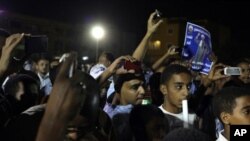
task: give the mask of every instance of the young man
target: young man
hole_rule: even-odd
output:
[[[217,140],[218,141],[229,141],[230,139],[230,125],[250,125],[250,90],[248,89],[237,87],[227,87],[218,92],[218,94],[214,97],[213,104],[213,109],[216,117],[218,117],[221,122],[222,122],[224,126],[224,130],[221,131]]]
[[[35,66],[36,72],[40,80],[40,88],[44,93],[45,95],[49,95],[52,89],[52,84],[49,76],[50,64],[50,58],[48,54],[39,54],[36,58],[35,56],[35,60],[34,60],[36,65]]]
[[[182,100],[186,100],[188,98],[189,90],[190,90],[192,77],[190,71],[185,67],[180,65],[174,64],[166,67],[161,76],[160,90],[164,96],[164,100],[163,104],[159,107],[163,112],[165,114],[169,121],[170,130],[175,128],[182,127],[183,125],[182,101]],[[196,114],[190,114],[190,112],[188,116],[189,118],[188,124],[193,125],[196,118]]]
[[[125,74],[120,74],[115,82],[115,87],[116,95],[112,103],[113,104],[106,104],[105,108],[104,106],[104,110],[112,119],[113,117],[113,116],[119,113],[130,113],[131,110],[134,104],[135,105],[141,104],[144,97],[145,91],[143,85],[144,81],[144,77],[142,74],[138,73],[127,73]]]

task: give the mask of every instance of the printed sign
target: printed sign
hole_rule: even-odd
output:
[[[210,35],[209,31],[202,27],[198,25],[188,22],[187,23],[185,37],[184,43],[184,47],[182,53],[182,58],[187,59],[190,61],[192,70],[199,71],[204,74],[208,74],[212,66],[212,62],[210,61],[209,56],[212,52],[211,36]]]

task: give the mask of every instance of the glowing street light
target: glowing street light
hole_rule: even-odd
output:
[[[96,41],[96,61],[98,61],[98,55],[99,41],[103,38],[105,33],[103,28],[100,26],[94,26],[91,31],[92,38],[93,37]]]

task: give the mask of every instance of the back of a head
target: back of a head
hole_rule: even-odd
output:
[[[132,110],[130,114],[130,122],[131,126],[136,128],[137,127],[143,127],[154,117],[159,117],[164,118],[164,115],[161,110],[157,107],[153,105],[136,105]]]
[[[157,106],[151,105],[136,105],[132,110],[130,114],[129,123],[130,121],[130,126],[136,140],[136,141],[140,141],[142,140],[147,141],[145,140],[150,140],[156,137],[161,137],[157,134],[160,134],[160,131],[164,130],[164,135],[168,132],[168,123],[166,119],[165,121],[165,117],[163,113]],[[155,122],[156,119],[159,122]],[[153,126],[148,126],[150,124]],[[165,136],[160,136],[163,138]],[[157,131],[154,130],[158,129],[157,130]]]
[[[177,129],[176,129],[167,134],[167,135],[164,139],[163,141],[211,141],[209,137],[209,136],[202,132],[193,128],[189,129],[183,128],[179,128]]]
[[[108,52],[104,52],[103,54],[105,55],[108,60],[112,63],[114,60],[115,59],[112,53]]]
[[[191,75],[191,72],[185,67],[177,64],[173,64],[168,66],[164,69],[164,70],[161,76],[161,80],[160,84],[164,84],[169,81],[174,74],[186,73],[190,75]]]
[[[221,121],[220,115],[222,112],[231,113],[232,113],[234,108],[235,108],[236,104],[236,99],[240,97],[246,96],[250,96],[250,89],[239,87],[226,87],[219,91],[215,96],[213,100],[213,109],[215,116],[217,116]]]
[[[28,75],[24,74],[17,74],[16,76],[12,76],[6,83],[4,88],[4,92],[5,92],[7,98],[11,104],[13,111],[14,114],[19,114],[23,111],[32,106],[35,105],[38,99],[39,93],[38,88],[39,90],[39,85],[35,79]],[[22,92],[21,90],[21,93],[17,92],[21,89],[20,83],[18,82],[21,82],[23,87],[22,89],[25,90]]]
[[[114,116],[112,119],[113,127],[116,140],[121,141],[131,141],[132,139],[132,134],[129,122],[129,114],[127,113],[119,113],[115,115]]]
[[[99,55],[99,60],[101,57],[105,57],[108,61],[110,61],[111,64],[114,60],[115,59],[112,53],[108,52],[102,52],[100,56]]]
[[[37,80],[36,82],[36,79],[31,76],[27,74],[16,74],[18,75],[11,76],[7,82],[6,83],[4,87],[4,91],[6,95],[10,95],[15,97],[15,94],[18,88],[18,82],[23,82],[23,83],[25,87],[31,84],[34,84],[38,86],[39,88],[39,84]],[[26,91],[29,91],[27,88]]]

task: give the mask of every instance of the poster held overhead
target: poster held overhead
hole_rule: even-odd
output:
[[[209,58],[209,56],[212,52],[211,36],[209,31],[202,27],[198,25],[188,22],[187,23],[185,36],[184,43],[184,47],[182,53],[182,58],[187,59],[185,60],[190,60],[192,70],[197,71],[199,71],[204,74],[208,74],[212,66],[212,62]]]

